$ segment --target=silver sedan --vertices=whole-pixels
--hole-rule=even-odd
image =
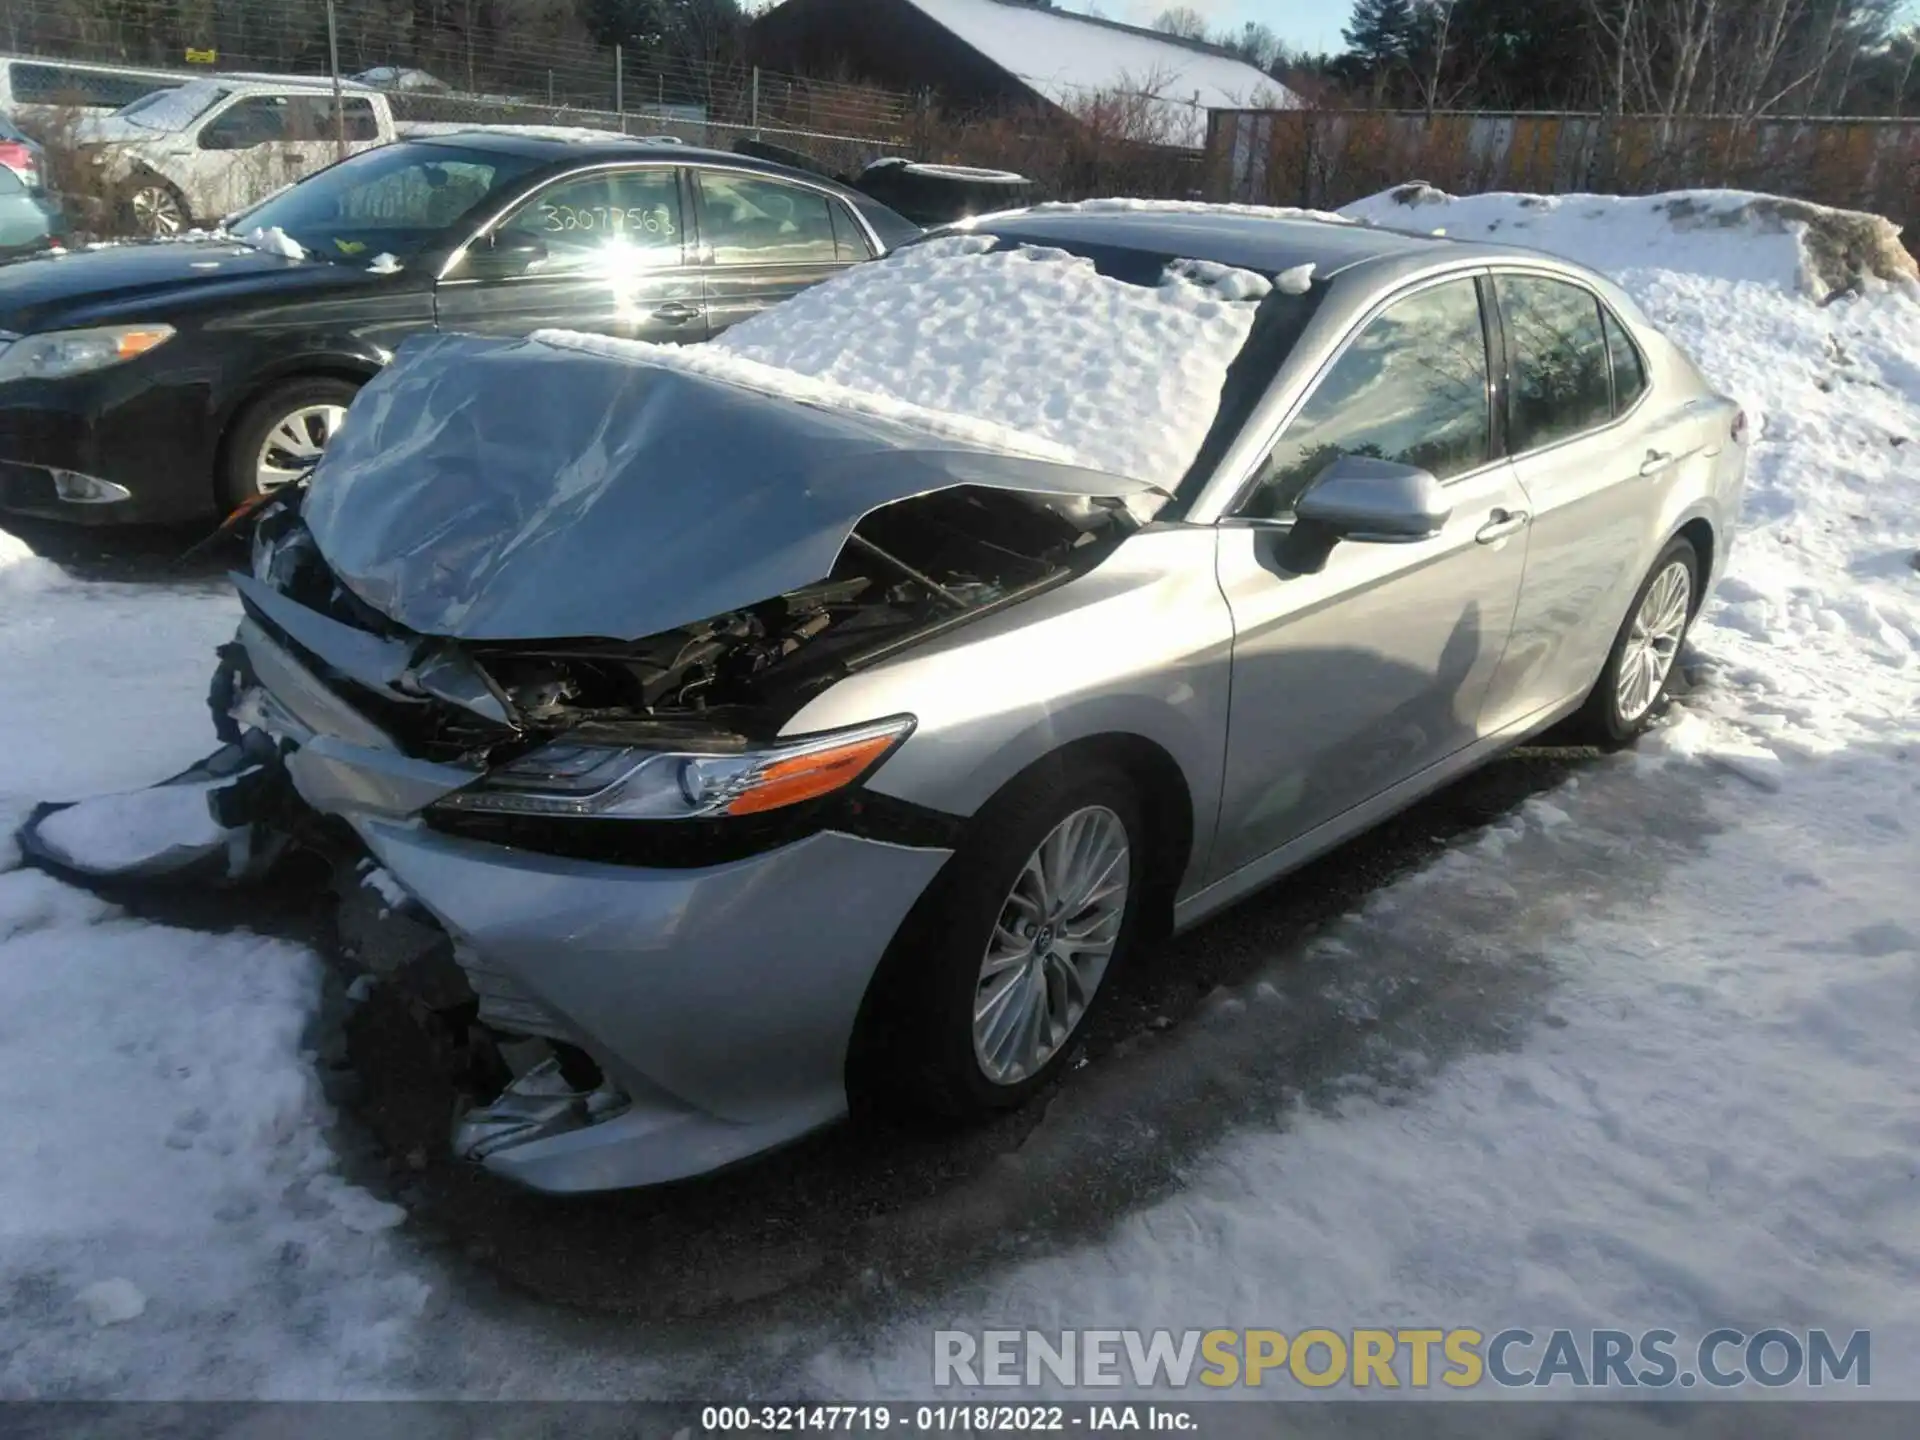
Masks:
[[[1129,478],[918,424],[914,412],[770,393],[705,361],[653,362],[586,345],[440,338],[418,345],[365,390],[312,485],[261,521],[243,628],[216,691],[240,751],[285,771],[305,810],[344,820],[414,913],[445,931],[460,999],[516,1056],[454,1127],[457,1151],[527,1185],[560,1192],[644,1184],[702,1172],[794,1138],[867,1102],[962,1120],[1019,1105],[1056,1078],[1087,1018],[1141,945],[1197,922],[1527,737],[1564,720],[1604,745],[1630,741],[1658,713],[1692,619],[1725,563],[1744,484],[1747,418],[1606,278],[1539,253],[1296,218],[1191,211],[1039,210],[976,221],[967,253],[1080,256],[1118,284],[1231,273],[1253,314],[1183,474]],[[850,356],[888,267],[915,264],[913,246],[792,305],[841,306]]]

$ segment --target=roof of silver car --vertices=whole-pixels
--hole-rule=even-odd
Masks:
[[[1076,248],[1090,246],[1203,260],[1271,274],[1310,262],[1322,279],[1356,264],[1383,257],[1427,253],[1448,242],[1435,236],[1300,215],[1253,213],[1224,207],[1186,209],[1043,209],[981,219],[974,228],[1008,239]]]

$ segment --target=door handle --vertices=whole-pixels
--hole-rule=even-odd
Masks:
[[[1514,534],[1525,528],[1530,521],[1529,511],[1495,509],[1488,520],[1476,533],[1475,538],[1479,544],[1491,544]]]
[[[1669,452],[1649,450],[1639,469],[1639,476],[1646,477],[1655,474],[1672,464],[1675,457]]]
[[[668,324],[677,325],[688,323],[699,318],[700,311],[683,303],[675,301],[661,305],[653,311],[654,318]]]

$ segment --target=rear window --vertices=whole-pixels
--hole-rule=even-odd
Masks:
[[[1496,275],[1495,286],[1506,335],[1510,372],[1509,449],[1516,455],[1551,445],[1608,422],[1612,414],[1609,354],[1596,296],[1578,286],[1544,276]]]
[[[791,264],[834,263],[840,258],[828,198],[818,191],[780,182],[736,175],[695,171],[702,198],[702,242],[710,249],[714,265]]]
[[[79,66],[18,61],[10,63],[10,81],[14,100],[18,103],[118,108],[126,105],[166,83],[164,78],[121,74]]]
[[[1603,318],[1613,371],[1614,413],[1617,417],[1630,409],[1645,390],[1647,383],[1643,362],[1635,345],[1616,316],[1603,309]]]

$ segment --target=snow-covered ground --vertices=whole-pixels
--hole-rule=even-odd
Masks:
[[[1694,636],[1706,682],[1637,753],[1599,763],[1275,960],[1296,982],[1220,997],[1200,1019],[1063,1095],[1045,1126],[1065,1126],[1103,1088],[1134,1086],[1138,1112],[1171,1129],[1223,1074],[1246,1092],[1229,1133],[1185,1165],[1181,1187],[1086,1241],[996,1269],[903,1312],[878,1302],[803,1335],[756,1333],[749,1308],[731,1326],[745,1374],[757,1345],[781,1352],[783,1381],[831,1397],[927,1393],[930,1327],[1470,1325],[1873,1328],[1875,1395],[1920,1397],[1920,1064],[1920,570],[1920,292],[1873,280],[1824,306],[1795,220],[1700,220],[1727,203],[1499,198],[1355,207],[1392,224],[1501,231],[1607,269],[1746,406],[1756,429],[1748,510],[1728,580]],[[475,1300],[414,1242],[396,1210],[342,1180],[309,1057],[319,961],[286,942],[149,925],[31,870],[0,847],[0,1395],[650,1394],[685,1382],[672,1357]],[[0,536],[0,828],[36,799],[108,791],[167,775],[210,748],[202,697],[211,648],[231,630],[234,606],[214,590],[72,582]],[[1279,1034],[1302,972],[1352,1027],[1378,1026],[1344,1083],[1297,1093]],[[1498,1035],[1411,1037],[1389,1021],[1423,987],[1486,996]]]

